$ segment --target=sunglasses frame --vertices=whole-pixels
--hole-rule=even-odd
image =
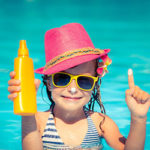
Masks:
[[[64,72],[57,72],[59,73],[55,73],[51,75],[52,77],[52,82],[55,87],[60,87],[58,88],[62,87],[66,87],[71,83],[73,79],[76,81],[76,84],[78,88],[85,91],[89,91],[93,90],[94,87],[96,82],[98,81],[98,77],[91,76],[87,75],[74,75]],[[65,74],[71,77],[70,80],[67,85],[63,86],[59,86],[54,83],[54,76],[57,74]],[[92,78],[94,82],[91,89],[84,89],[79,86],[77,81],[78,77],[87,77]]]

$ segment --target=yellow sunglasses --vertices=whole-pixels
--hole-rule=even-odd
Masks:
[[[54,86],[57,87],[66,87],[70,84],[73,79],[77,82],[76,83],[77,87],[81,89],[82,90],[86,91],[90,91],[94,88],[95,82],[99,81],[98,80],[98,77],[91,76],[87,75],[74,75],[67,73],[63,72],[59,72],[59,73],[52,74],[52,81]]]

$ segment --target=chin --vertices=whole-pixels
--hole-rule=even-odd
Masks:
[[[65,110],[66,111],[74,111],[78,110],[83,109],[83,107],[87,104],[82,102],[84,101],[76,102],[72,102],[68,101],[70,102],[63,102],[60,104],[59,104],[61,108]]]

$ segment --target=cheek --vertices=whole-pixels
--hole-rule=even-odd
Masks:
[[[92,91],[88,91],[90,92],[84,92],[85,103],[87,104],[90,100],[92,95]]]
[[[60,94],[61,93],[65,90],[63,88],[59,88],[55,87],[52,83],[51,87],[51,91],[53,100],[56,101],[58,98],[59,100]]]
[[[85,93],[86,96],[91,97],[92,93],[92,91],[89,91]]]

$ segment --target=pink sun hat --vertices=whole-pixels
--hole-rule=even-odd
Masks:
[[[95,48],[88,34],[82,25],[78,23],[71,23],[62,26],[59,28],[55,28],[47,31],[45,35],[45,47],[46,65],[43,67],[35,70],[35,72],[41,74],[48,75],[62,71],[73,67],[86,62],[99,58],[105,59],[103,60],[109,60],[105,58],[108,58],[107,53],[111,50],[107,49],[103,50]]]

